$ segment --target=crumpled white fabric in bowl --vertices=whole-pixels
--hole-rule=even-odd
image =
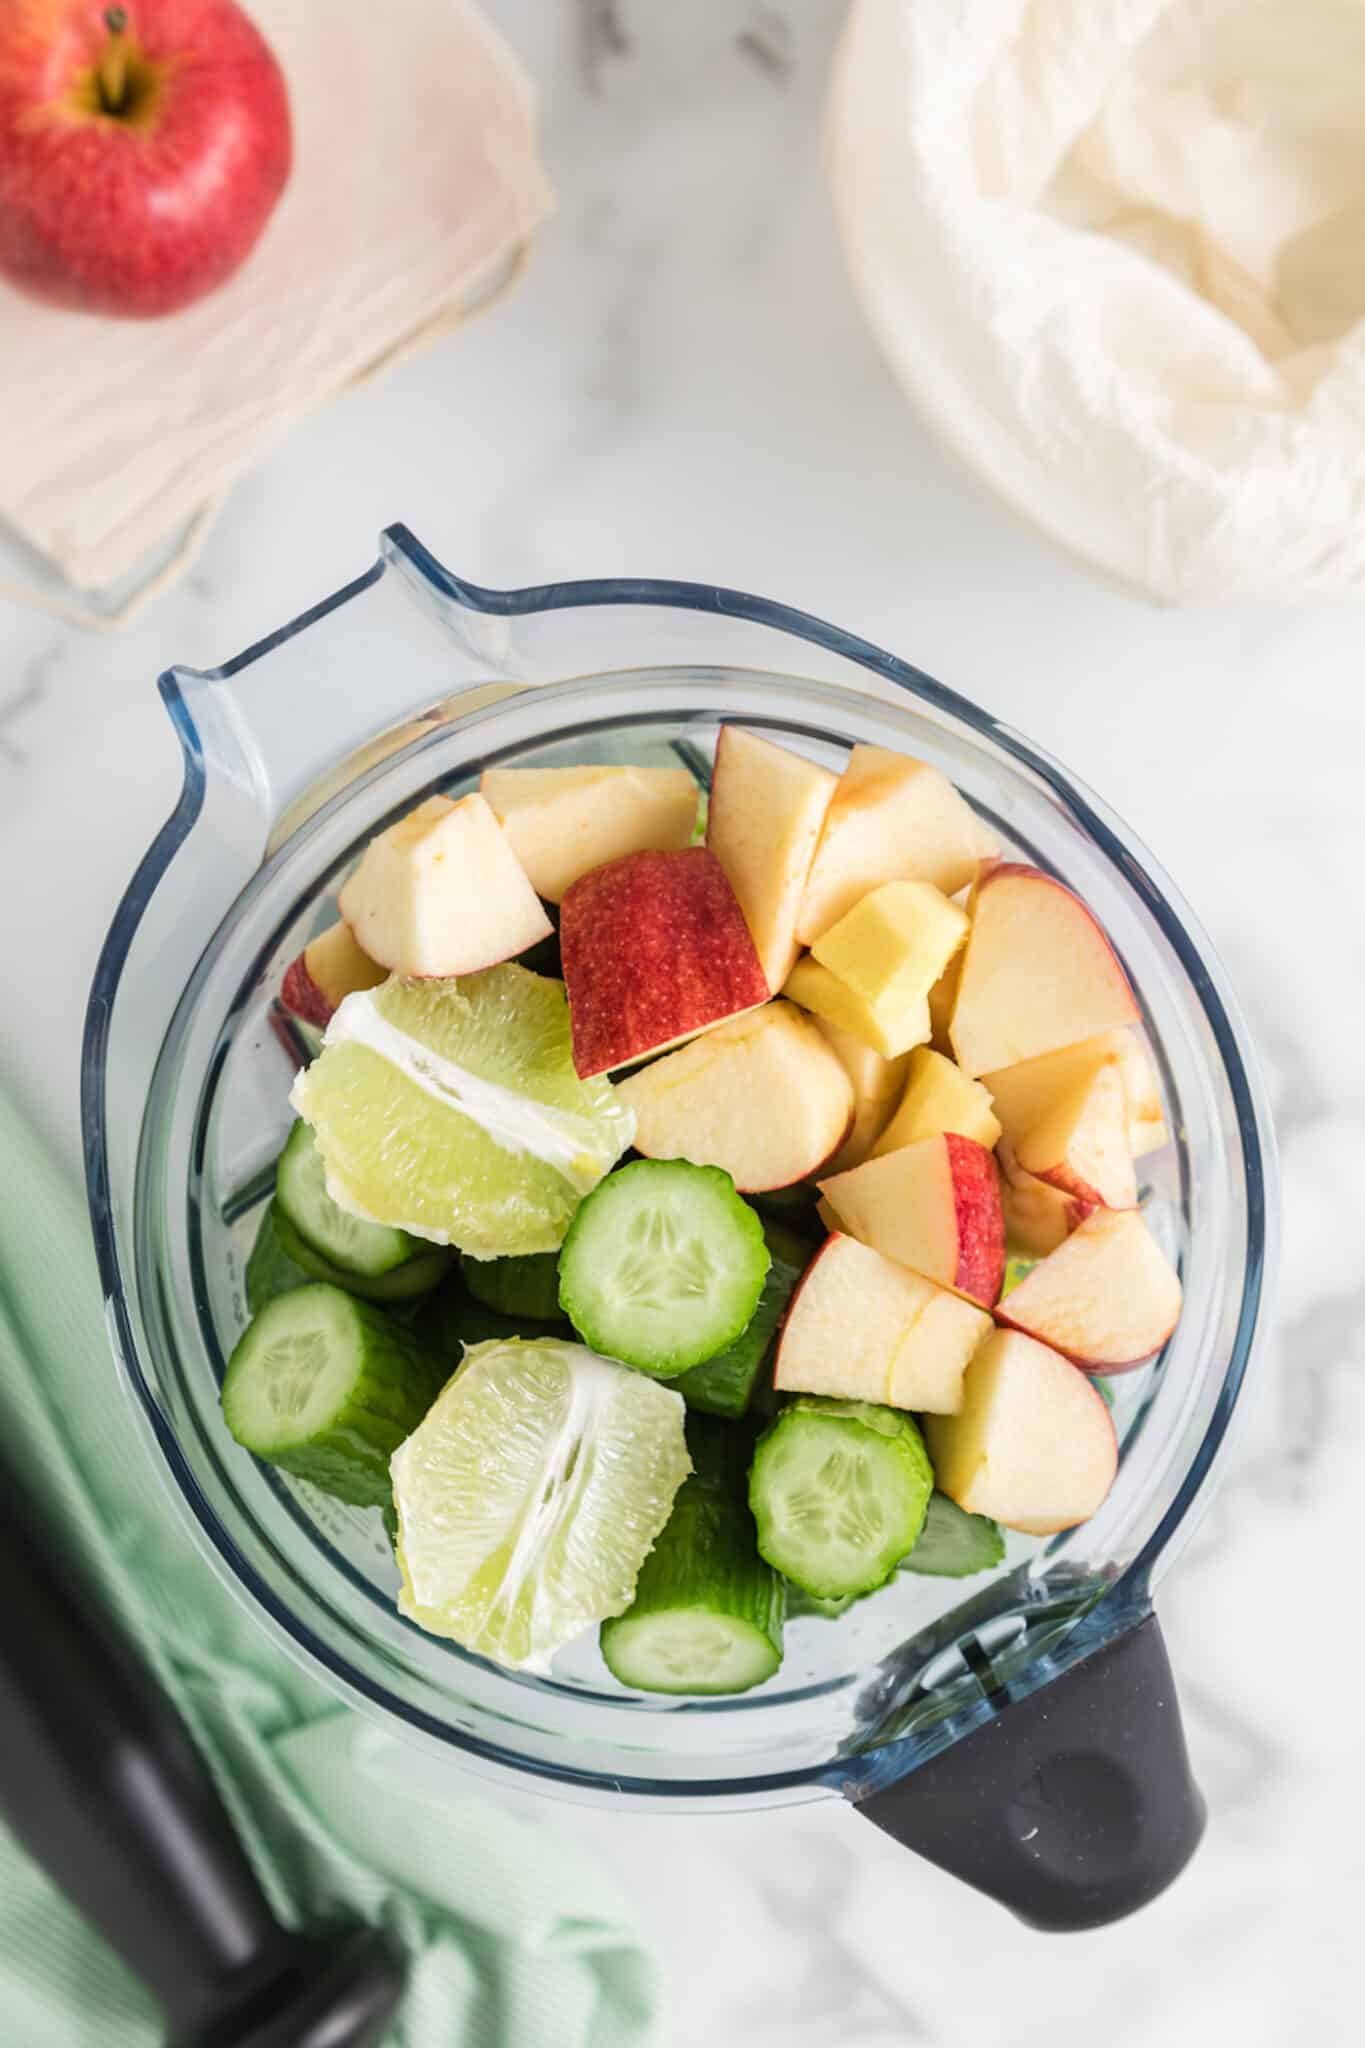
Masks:
[[[1167,601],[1246,594],[1280,598],[1365,591],[1365,0],[856,0],[836,68],[828,149],[837,210],[856,289],[895,372],[940,433],[1012,506],[1090,563]]]

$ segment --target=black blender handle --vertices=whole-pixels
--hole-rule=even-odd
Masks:
[[[180,1716],[148,1667],[73,1567],[8,1468],[0,1468],[0,1817],[165,2010],[170,2048],[378,2048],[403,1990],[401,1964],[384,1939],[365,1926],[351,1926],[313,1937],[285,1931],[272,1915],[209,1774]]]
[[[863,1799],[857,1809],[897,1841],[1005,1904],[1025,1923],[1045,1931],[1089,1930],[1118,1920],[1160,1895],[1188,1863],[1205,1831],[1206,1807],[1191,1772],[1171,1670],[1156,1615],[1151,1613],[899,1780]]]

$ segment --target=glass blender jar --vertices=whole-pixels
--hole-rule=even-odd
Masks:
[[[1203,1828],[1152,1596],[1203,1506],[1264,1324],[1275,1233],[1274,1142],[1247,1037],[1211,948],[1160,869],[1097,800],[1019,736],[893,655],[799,612],[713,586],[618,579],[492,592],[452,576],[401,526],[368,573],[219,670],[168,672],[160,686],[185,752],[181,800],[139,865],[106,939],[90,998],[82,1069],[89,1199],[114,1344],[136,1410],[209,1560],[277,1639],[351,1702],[408,1732],[416,1771],[425,1746],[458,1753],[471,1770],[590,1800],[701,1811],[835,1797],[1043,1928],[1099,1925],[1150,1899],[1184,1866]],[[1122,1460],[1111,1495],[1090,1522],[1045,1542],[1012,1535],[1001,1567],[965,1584],[905,1574],[838,1620],[794,1619],[781,1672],[752,1694],[700,1701],[630,1694],[607,1675],[594,1645],[572,1645],[546,1679],[500,1669],[423,1633],[395,1611],[396,1568],[376,1516],[352,1511],[248,1457],[222,1426],[217,1388],[246,1314],[242,1273],[289,1118],[287,1088],[306,1050],[277,1000],[285,966],[334,915],[335,890],[369,837],[435,789],[458,796],[490,765],[551,766],[610,761],[688,765],[704,785],[721,721],[739,721],[837,769],[858,741],[929,759],[957,784],[1014,855],[1058,874],[1094,908],[1131,975],[1160,1074],[1172,1144],[1143,1162],[1147,1219],[1183,1275],[1185,1313],[1159,1361],[1110,1382]]]

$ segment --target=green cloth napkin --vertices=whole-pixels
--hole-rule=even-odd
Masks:
[[[0,1088],[0,1419],[9,1447],[45,1497],[53,1523],[160,1674],[202,1746],[276,1911],[292,1921],[355,1914],[390,1928],[410,1957],[409,1991],[391,2036],[392,2048],[635,2048],[653,2038],[655,1969],[632,1935],[623,1903],[600,1872],[552,1831],[457,1790],[421,1751],[338,1705],[322,1687],[278,1653],[198,1554],[135,1426],[109,1350],[83,1201]],[[4,2040],[32,2048],[143,2048],[162,2039],[157,2017],[141,1989],[0,1826],[0,2004]]]

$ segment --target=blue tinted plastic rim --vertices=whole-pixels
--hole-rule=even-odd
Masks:
[[[853,662],[988,739],[1050,787],[1140,898],[1185,970],[1214,1034],[1234,1105],[1245,1175],[1247,1248],[1241,1303],[1227,1367],[1214,1410],[1181,1489],[1150,1539],[1105,1595],[1103,1635],[1128,1627],[1150,1609],[1150,1574],[1201,1493],[1243,1392],[1268,1279],[1269,1217],[1273,1172],[1236,1030],[1197,946],[1153,879],[1057,763],[961,695],[884,649],[799,609],[726,588],[662,579],[621,578],[571,581],[507,590],[488,589],[453,575],[401,523],[384,530],[384,557],[363,574],[206,676],[226,680],[360,594],[384,573],[386,556],[400,555],[436,593],[473,612],[505,618],[592,606],[653,606],[729,617],[780,631]],[[113,1004],[132,942],[150,898],[196,823],[206,790],[206,766],[199,735],[173,671],[160,677],[159,688],[183,748],[184,778],[178,803],[139,864],[113,918],[97,963],[85,1019],[81,1068],[81,1106],[87,1193],[98,1264],[118,1362],[178,1490],[214,1550],[294,1647],[348,1689],[441,1742],[517,1772],[599,1791],[602,1781],[592,1773],[533,1759],[457,1731],[366,1680],[296,1620],[244,1558],[204,1495],[141,1367],[117,1258],[106,1142],[106,1057]],[[616,1778],[612,1783],[622,1793],[688,1800],[737,1796],[732,1782]],[[801,1786],[845,1781],[827,1766],[818,1772],[792,1771],[749,1781],[740,1795],[746,1805]],[[1088,1647],[1095,1647],[1094,1617],[1084,1631]]]

